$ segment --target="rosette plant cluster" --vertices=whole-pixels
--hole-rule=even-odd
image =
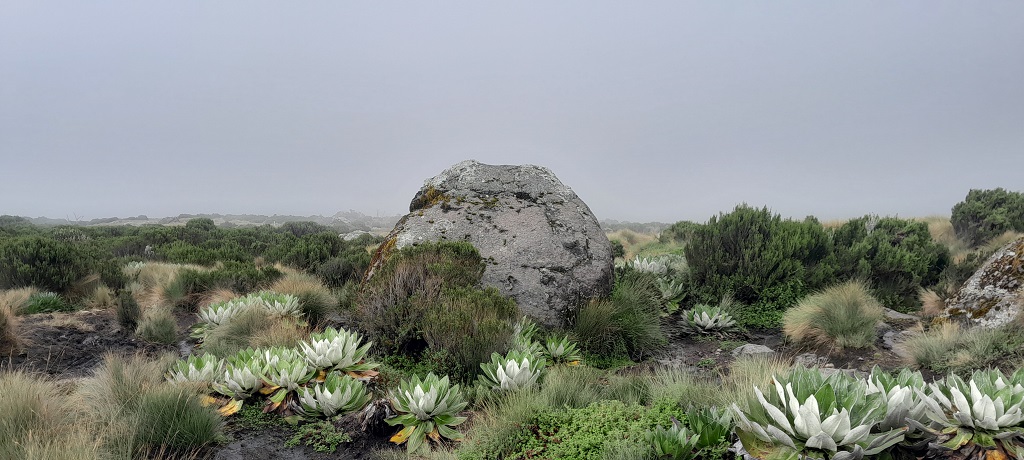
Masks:
[[[222,414],[229,415],[239,410],[245,401],[257,396],[266,396],[266,410],[286,414],[299,414],[333,416],[361,409],[369,400],[365,384],[378,374],[374,369],[378,364],[366,362],[366,354],[372,343],[362,344],[362,338],[356,333],[329,328],[323,332],[313,334],[296,348],[277,347],[242,350],[226,359],[218,359],[210,354],[189,357],[174,364],[166,377],[173,382],[206,382],[215,393],[228,399],[221,409]]]
[[[722,332],[735,328],[736,322],[733,317],[719,306],[712,306],[704,304],[696,304],[693,309],[686,310],[682,313],[687,328],[693,331],[704,334],[715,332]]]
[[[302,315],[298,298],[292,295],[266,291],[262,291],[220,302],[215,302],[201,309],[197,314],[199,321],[193,328],[192,338],[203,339],[210,330],[227,323],[244,312],[255,310],[265,312],[268,316],[285,317],[301,319]]]
[[[774,378],[772,387],[763,392],[760,388],[754,388],[755,400],[749,402],[744,410],[734,403],[732,407],[736,418],[737,432],[745,449],[759,458],[857,460],[882,452],[904,439],[905,428],[879,429],[878,425],[886,419],[887,399],[881,392],[868,394],[866,382],[838,372],[825,379],[819,370],[797,367],[787,376]]]
[[[1006,376],[999,370],[976,371],[968,382],[954,374],[929,385],[929,393],[927,415],[931,423],[927,426],[914,423],[923,431],[934,436],[942,449],[957,451],[966,458],[982,458],[995,460],[1024,458],[1024,367],[1010,376]]]
[[[884,453],[890,457],[911,458],[954,452],[953,457],[993,460],[1024,458],[1024,369],[1008,377],[998,370],[978,371],[967,381],[954,374],[927,385],[920,373],[904,370],[894,376],[875,368],[867,378],[858,379],[838,372],[826,378],[817,370],[797,367],[788,377],[775,377],[771,387],[764,391],[755,387],[754,396],[745,409],[733,404],[733,411],[737,419],[737,432],[746,451],[763,458],[800,459],[806,458],[844,460],[859,459]]]
[[[467,419],[456,414],[468,405],[458,384],[451,385],[447,376],[440,378],[430,372],[423,380],[416,376],[401,382],[396,390],[389,392],[389,402],[400,415],[386,420],[389,425],[403,425],[402,429],[392,437],[391,441],[398,444],[407,443],[407,450],[410,454],[425,445],[424,441],[428,439],[434,442],[440,442],[442,438],[458,441],[463,439],[463,435],[452,427],[462,423]]]

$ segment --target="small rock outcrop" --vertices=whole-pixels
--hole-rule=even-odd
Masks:
[[[588,206],[547,168],[530,165],[488,165],[469,160],[457,164],[428,180],[412,200],[409,213],[398,222],[375,256],[367,276],[386,259],[389,251],[424,242],[444,240],[467,241],[474,245],[487,263],[482,280],[483,285],[496,287],[504,294],[515,299],[520,310],[542,323],[552,326],[561,326],[568,312],[595,297],[609,295],[614,280],[612,246]]]
[[[956,295],[947,301],[946,316],[971,322],[986,327],[996,327],[1012,321],[1024,308],[1024,236],[1010,243],[998,251],[982,265],[980,269],[968,280]]]

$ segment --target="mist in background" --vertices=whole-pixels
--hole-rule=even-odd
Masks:
[[[1024,188],[1024,2],[594,2],[265,2],[9,1],[0,10],[0,214],[84,218],[191,213],[326,215],[351,208],[370,214],[403,214],[422,181],[467,158],[493,164],[535,164],[548,167],[603,219],[673,222],[684,219],[700,221],[743,202],[793,217],[845,218],[871,213],[906,217],[945,214],[973,188]]]

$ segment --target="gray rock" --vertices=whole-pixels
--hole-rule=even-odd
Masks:
[[[915,321],[920,319],[919,317],[914,315],[902,313],[885,307],[884,311],[884,315],[887,319],[892,320],[898,320]]]
[[[359,238],[364,235],[371,235],[368,231],[357,230],[351,232],[339,235],[344,241],[351,241]]]
[[[427,180],[411,202],[409,214],[402,218],[381,246],[383,250],[442,240],[463,240],[472,243],[488,263],[482,279],[483,285],[496,287],[504,294],[515,299],[520,309],[539,322],[551,326],[562,326],[569,313],[591,299],[610,294],[613,282],[612,247],[595,217],[585,203],[547,168],[530,165],[487,165],[468,159]],[[386,254],[377,254],[366,277],[372,276],[374,269],[386,258]]]
[[[804,353],[796,356],[794,359],[794,365],[801,365],[805,367],[825,367],[829,364],[827,357],[820,357],[813,353]]]
[[[1024,236],[1005,246],[984,263],[979,269],[961,288],[956,295],[947,301],[944,316],[963,320],[984,327],[994,328],[1008,323],[1024,310]]]
[[[737,357],[747,355],[772,354],[776,352],[765,345],[752,344],[747,343],[732,350],[732,356]]]

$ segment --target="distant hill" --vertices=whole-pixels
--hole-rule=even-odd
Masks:
[[[183,225],[189,220],[195,218],[210,218],[217,226],[228,227],[242,227],[266,225],[279,226],[287,222],[312,221],[335,229],[340,233],[363,231],[374,233],[388,233],[402,216],[371,216],[352,210],[339,212],[331,216],[307,216],[275,215],[269,216],[249,214],[183,214],[173,217],[163,217],[151,218],[145,215],[124,218],[116,217],[100,218],[87,221],[72,221],[68,219],[56,219],[44,217],[24,217],[28,221],[37,226],[78,225],[83,226],[118,225]]]
[[[663,230],[673,224],[670,223],[652,222],[641,223],[635,222],[622,221],[611,219],[600,220],[600,224],[603,230],[608,233],[626,229],[639,233],[650,234],[658,234]]]

